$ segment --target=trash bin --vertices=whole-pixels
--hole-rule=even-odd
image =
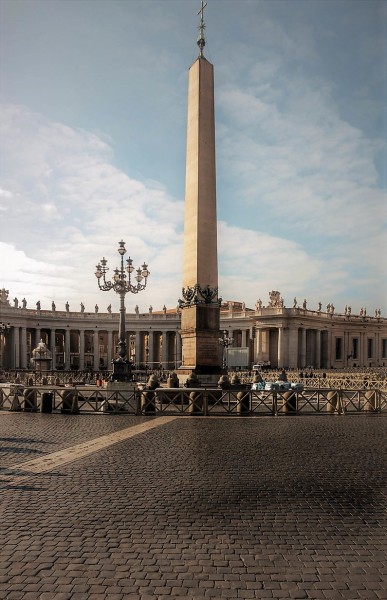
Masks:
[[[53,409],[53,393],[51,392],[44,392],[42,395],[40,412],[43,413],[51,414]]]

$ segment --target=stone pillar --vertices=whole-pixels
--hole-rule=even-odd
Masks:
[[[135,362],[137,367],[137,369],[142,361],[141,356],[141,332],[136,332],[135,335]]]
[[[35,343],[34,347],[35,349],[38,345],[40,341],[41,337],[41,330],[40,328],[36,328],[35,331]]]
[[[99,333],[98,329],[93,332],[93,370],[95,371],[99,371]]]
[[[162,332],[162,355],[161,360],[162,364],[162,368],[166,369],[168,365],[168,333],[166,332]]]
[[[175,335],[176,335],[175,344],[175,368],[176,368],[181,365],[182,355],[182,346],[180,333],[177,331]]]
[[[66,328],[65,333],[65,361],[64,366],[65,370],[70,370],[71,367],[70,362],[70,330]]]
[[[262,342],[263,332],[262,330],[257,328],[256,333],[256,349],[257,347],[256,355],[254,359],[257,363],[261,361],[262,361]]]
[[[20,351],[20,368],[25,369],[27,368],[27,331],[26,327],[21,327]]]
[[[20,364],[20,328],[18,327],[14,327],[13,330],[13,361],[14,367],[15,369],[19,369],[21,365]]]
[[[80,330],[79,333],[79,371],[83,371],[85,367],[85,334],[84,330]]]
[[[316,346],[315,350],[316,364],[314,365],[317,369],[321,368],[321,330],[317,329],[316,332]]]
[[[242,329],[241,332],[241,347],[246,347],[247,345],[247,333],[245,329]]]
[[[302,328],[301,331],[301,338],[300,367],[305,369],[306,365],[306,328]]]
[[[327,355],[327,367],[328,369],[332,367],[334,363],[333,358],[334,358],[332,348],[332,340],[333,336],[331,331],[328,331]]]
[[[283,327],[279,327],[278,330],[278,336],[277,357],[278,368],[282,368],[285,366],[284,361],[284,332]]]
[[[107,368],[110,370],[113,357],[113,332],[108,330],[107,335]]]
[[[288,338],[289,336],[288,353],[289,356],[288,365],[291,368],[296,368],[299,366],[298,363],[298,328],[292,327],[289,329]]]
[[[50,332],[50,340],[49,345],[52,355],[51,369],[54,370],[56,369],[56,336],[55,329],[51,329]]]
[[[148,348],[149,352],[148,357],[148,365],[152,370],[154,367],[154,333],[153,331],[149,331],[148,344]]]

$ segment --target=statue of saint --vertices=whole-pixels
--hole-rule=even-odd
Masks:
[[[97,304],[95,306],[95,313],[98,313],[99,308]]]
[[[298,298],[294,297],[293,304],[293,308],[297,308],[297,299]]]
[[[66,312],[69,312],[69,302],[67,301],[65,306]]]
[[[112,311],[112,307],[110,303],[109,306],[107,307],[107,311],[110,315]]]
[[[151,315],[153,311],[153,307],[151,305],[149,308],[149,312]]]
[[[322,307],[322,303],[320,301],[318,304],[318,312],[321,312]]]
[[[85,307],[83,302],[82,301],[80,305],[81,311],[81,313],[84,313],[85,311]]]
[[[307,303],[306,299],[304,299],[303,304],[303,308],[305,311],[307,307]]]
[[[13,301],[14,303],[14,308],[18,308],[18,306],[19,302],[17,297],[15,297]]]
[[[55,312],[56,310],[56,306],[53,300],[52,303],[52,311]]]
[[[22,307],[24,310],[27,306],[27,302],[25,298],[23,298],[22,303]]]
[[[139,307],[137,304],[135,307],[135,313],[138,314],[139,314]]]
[[[40,301],[37,301],[36,306],[37,310],[40,311],[41,309],[41,305]]]

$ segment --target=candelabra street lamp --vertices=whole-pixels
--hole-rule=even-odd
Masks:
[[[232,337],[228,337],[228,334],[227,330],[223,330],[222,335],[223,336],[219,338],[219,344],[223,347],[222,356],[222,369],[226,369],[227,365],[226,354],[226,350],[229,346],[233,344],[233,339]]]
[[[95,274],[97,278],[99,289],[103,291],[109,291],[113,289],[120,297],[120,309],[118,344],[117,358],[112,361],[113,367],[112,379],[116,381],[127,381],[131,379],[131,364],[127,357],[127,349],[125,325],[125,294],[130,293],[135,294],[145,289],[149,272],[146,264],[144,263],[141,268],[135,269],[131,258],[126,259],[126,266],[124,266],[124,256],[126,253],[125,242],[121,240],[119,244],[118,252],[121,257],[121,263],[120,268],[116,268],[111,281],[106,280],[106,274],[108,270],[107,261],[104,257],[97,266]],[[132,283],[133,278],[137,283]],[[135,270],[136,275],[132,274]]]

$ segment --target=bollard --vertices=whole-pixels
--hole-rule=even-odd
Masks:
[[[153,390],[147,390],[142,393],[141,398],[141,410],[142,414],[147,415],[156,415],[156,405],[155,401],[157,396]]]
[[[283,403],[283,412],[286,414],[294,414],[297,410],[297,397],[296,392],[292,391],[287,391],[282,394]]]
[[[188,412],[193,416],[198,415],[203,415],[203,396],[202,392],[198,391],[192,391],[189,395],[189,408]]]
[[[369,390],[365,392],[364,391],[364,395],[365,403],[363,407],[363,410],[367,412],[374,412],[376,409],[377,404],[376,399],[376,391],[373,391]]]
[[[13,395],[13,397],[10,408],[9,410],[13,412],[20,411],[22,410],[21,404],[19,399],[19,395],[22,394],[22,390],[23,389],[18,386],[17,386],[13,388],[13,391],[11,388],[10,396]]]
[[[40,412],[43,413],[51,414],[53,409],[53,393],[51,392],[45,392],[42,394]]]
[[[326,407],[326,411],[330,413],[338,412],[339,401],[338,392],[336,391],[329,391],[327,395],[327,399],[328,401]]]
[[[74,388],[69,388],[71,389],[66,389],[63,393],[63,402],[62,406],[61,413],[66,414],[77,414],[79,413],[77,393]]]
[[[239,391],[237,394],[237,414],[241,416],[250,414],[250,397],[249,392],[250,391],[246,390],[244,391]]]
[[[37,410],[37,390],[33,388],[26,388],[23,393],[24,399],[24,411],[27,412],[36,412]]]

